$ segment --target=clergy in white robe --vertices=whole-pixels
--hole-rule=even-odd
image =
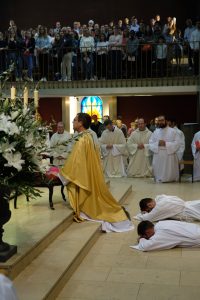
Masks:
[[[152,133],[146,126],[145,122],[143,118],[139,118],[141,119],[138,119],[138,128],[134,131],[132,132],[130,137],[128,139],[127,143],[127,147],[129,155],[129,162],[127,170],[127,176],[130,177],[151,177],[152,175],[151,159],[152,153],[149,149],[149,140]]]
[[[179,169],[177,152],[180,146],[180,141],[176,131],[168,126],[166,121],[165,116],[158,116],[158,122],[159,128],[156,129],[151,136],[149,142],[149,147],[153,154],[153,162],[152,164],[154,177],[156,182],[167,182],[178,181],[179,177]]]
[[[149,221],[142,221],[138,226],[138,234],[140,238],[138,244],[130,247],[138,250],[145,251],[159,250],[170,249],[176,247],[200,247],[200,226],[192,223],[169,220],[166,221],[160,221],[154,225],[154,224]]]
[[[61,122],[60,121],[57,125],[57,132],[52,135],[50,142],[51,154],[53,157],[53,163],[54,165],[59,167],[63,165],[68,154],[68,148],[64,143],[68,141],[71,137],[70,133],[64,130],[64,124]]]
[[[180,162],[183,158],[183,156],[185,149],[185,137],[183,131],[180,130],[177,126],[176,120],[174,118],[170,118],[172,119],[168,120],[168,125],[174,129],[175,129],[176,132],[179,138],[180,144],[180,146],[177,152],[178,159]],[[184,165],[182,164],[181,163],[180,169],[182,170],[184,169]]]
[[[107,119],[104,123],[106,130],[104,130],[99,140],[101,147],[101,151],[103,159],[103,168],[105,176],[110,177],[121,177],[126,176],[125,167],[125,160],[127,160],[127,155],[126,140],[122,131],[118,128],[112,125],[112,121]]]
[[[196,181],[200,181],[200,131],[198,131],[194,136],[191,146],[192,148],[192,153],[194,158],[193,175],[193,180]]]
[[[185,201],[180,198],[176,196],[167,195],[161,194],[163,195],[158,195],[155,199],[147,198],[142,199],[139,204],[140,205],[141,213],[137,214],[134,218],[138,220],[143,221],[147,220],[153,222],[166,219],[173,219],[183,221],[192,221],[196,220],[200,221],[200,200]]]
[[[176,126],[173,127],[177,134],[179,138],[180,142],[180,146],[177,152],[177,154],[179,161],[183,159],[183,155],[185,150],[185,137],[183,132]]]

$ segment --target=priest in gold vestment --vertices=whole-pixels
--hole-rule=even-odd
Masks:
[[[85,219],[102,222],[102,230],[107,231],[105,232],[115,231],[119,232],[133,229],[132,223],[130,222],[124,209],[115,200],[108,189],[105,181],[101,165],[99,151],[94,142],[91,134],[88,129],[91,123],[91,118],[88,114],[82,113],[78,113],[73,122],[74,130],[78,132],[77,140],[72,149],[72,151],[60,171],[60,175],[68,182],[67,187],[68,197],[70,204],[73,209],[75,214],[74,219],[79,222],[83,221]]]

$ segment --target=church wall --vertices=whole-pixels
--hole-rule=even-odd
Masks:
[[[138,117],[143,116],[148,123],[152,119],[158,115],[161,114],[175,118],[179,124],[183,123],[196,122],[197,120],[197,95],[182,95],[174,96],[176,95],[165,96],[159,95],[161,96],[143,96],[117,97],[117,114],[122,115],[124,123],[129,127],[129,125],[134,119]]]
[[[15,1],[1,0],[0,21],[0,27],[6,29],[8,26],[9,19],[14,19],[20,28],[25,28],[34,27],[39,24],[43,24],[52,27],[58,19],[64,26],[71,25],[74,20],[79,20],[83,23],[87,23],[89,19],[94,19],[95,22],[106,23],[113,19],[116,20],[120,18],[124,18],[126,16],[130,17],[134,15],[141,19],[141,18],[148,22],[150,18],[156,14],[161,14],[162,22],[164,23],[168,15],[177,17],[178,27],[184,26],[184,22],[187,17],[196,17],[198,11],[198,1],[192,0],[186,6],[179,1],[168,0],[161,3],[160,0],[149,1],[145,0],[143,2],[128,0],[124,3],[119,0],[112,0],[108,1],[104,0],[95,2],[90,0],[86,0],[83,2],[79,2],[75,1],[70,3],[64,0],[60,0],[58,6],[55,2],[47,0],[39,1],[41,0],[35,0],[31,7],[31,19],[30,17],[30,13],[23,13],[27,7],[27,1],[23,0],[19,1]]]
[[[57,122],[62,120],[62,98],[41,98],[39,104],[39,112],[42,118],[42,120],[47,122],[48,123],[52,123],[52,120],[54,120]]]
[[[110,115],[111,119],[116,119],[118,115],[122,115],[123,121],[129,128],[129,123],[139,116],[143,116],[148,123],[153,118],[159,114],[165,114],[174,118],[180,123],[197,122],[197,95],[184,95],[174,96],[176,95],[165,96],[159,95],[161,96],[131,96],[127,97],[123,96],[119,97],[111,96],[102,96],[103,104],[103,115]],[[42,98],[40,101],[39,111],[43,120],[49,123],[54,119],[57,122],[61,120],[65,123],[66,130],[70,131],[70,125],[74,116],[81,110],[81,96],[78,97],[53,98]],[[71,106],[71,117],[70,114],[70,98],[73,103]]]
[[[55,120],[57,122],[62,120],[63,121],[65,125],[65,129],[71,133],[73,132],[72,123],[74,117],[77,113],[81,111],[81,100],[85,97],[81,96],[72,96],[74,97],[52,98],[41,98],[40,100],[40,104],[39,111],[41,115],[43,121],[45,121],[48,123],[52,123],[52,120]],[[103,115],[109,115],[112,119],[116,119],[117,115],[117,98],[114,96],[100,96],[103,101]],[[56,126],[52,129],[56,130]]]

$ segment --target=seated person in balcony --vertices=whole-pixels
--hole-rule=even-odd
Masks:
[[[101,149],[103,157],[103,164],[104,174],[108,177],[121,177],[126,176],[124,160],[127,158],[126,140],[122,131],[118,128],[112,124],[112,120],[105,120],[104,125],[106,129],[107,130],[104,130],[99,141],[100,141]]]
[[[186,22],[186,26],[187,26],[184,31],[184,46],[186,50],[186,54],[188,58],[188,66],[189,70],[192,70],[193,64],[193,54],[192,49],[190,45],[191,35],[194,30],[195,30],[195,26],[193,26],[192,21],[191,19],[187,19]]]
[[[81,56],[83,67],[83,69],[85,80],[94,80],[94,61],[93,56],[94,48],[95,44],[94,39],[91,35],[89,30],[84,28],[83,35],[80,40],[80,48]]]
[[[15,65],[15,71],[16,81],[21,81],[22,79],[22,51],[23,53],[22,46],[22,37],[16,34],[15,30],[13,29],[11,30],[10,30],[8,38],[8,64],[10,64],[14,63]]]
[[[97,75],[99,79],[106,79],[107,75],[108,63],[107,55],[108,51],[108,42],[106,39],[106,38],[105,34],[102,33],[101,32],[99,42],[98,40],[96,45],[97,61]]]
[[[155,49],[156,57],[156,70],[157,76],[166,76],[167,64],[167,43],[166,45],[164,37],[160,37],[158,40],[158,44],[156,46],[156,51]]]
[[[199,66],[200,60],[199,62],[200,50],[200,19],[198,19],[196,23],[196,28],[191,34],[190,42],[190,46],[193,51],[194,69],[194,75],[197,76],[198,76],[200,71]]]
[[[139,26],[138,21],[136,17],[134,16],[131,18],[130,31],[138,32],[140,28],[140,24]]]
[[[193,177],[193,180],[196,181],[200,181],[200,131],[199,131],[194,135],[191,146],[192,148],[192,152],[194,159]]]
[[[51,153],[53,157],[53,163],[54,165],[59,167],[63,165],[68,154],[68,145],[67,147],[64,143],[68,141],[71,137],[71,136],[68,132],[64,130],[64,126],[63,122],[58,122],[57,127],[57,132],[52,135],[50,142]]]
[[[66,30],[65,34],[62,38],[61,53],[62,58],[61,69],[62,80],[65,81],[71,81],[72,66],[73,50],[73,38],[71,34],[70,35],[70,30],[66,28]]]
[[[62,52],[61,50],[62,40],[59,33],[55,33],[55,35],[54,39],[52,43],[52,48],[50,52],[51,53],[52,63],[53,70],[54,80],[59,80],[61,75],[61,70]]]
[[[187,221],[200,220],[200,200],[185,201],[180,198],[176,196],[167,195],[161,194],[163,195],[158,195],[155,199],[149,198],[145,198],[141,200],[139,204],[141,212],[135,216],[135,219],[142,221],[147,220],[153,222],[162,220],[167,219],[171,219]]]
[[[181,35],[181,31],[180,29],[176,29],[175,34],[174,32],[173,47],[173,51],[174,57],[176,60],[177,66],[179,66],[179,68],[181,64],[181,60],[183,56],[183,39]]]
[[[27,72],[27,76],[26,76],[23,78],[29,81],[33,81],[32,73],[33,67],[33,60],[35,45],[35,40],[31,35],[31,31],[26,31],[25,34],[25,36],[23,40],[23,58],[25,65],[25,67],[26,65],[28,70]]]
[[[151,221],[142,221],[138,226],[138,230],[139,240],[138,245],[132,246],[130,247],[137,250],[144,251],[160,250],[169,249],[176,247],[200,247],[200,226],[195,224],[184,222],[169,220],[165,221],[161,221],[154,225]]]
[[[123,54],[122,47],[122,41],[123,37],[118,28],[116,28],[115,27],[114,32],[109,38],[109,69],[111,69],[111,79],[120,79],[122,74],[122,58]]]
[[[41,81],[47,81],[47,79],[49,76],[49,51],[52,46],[50,36],[47,35],[47,28],[43,27],[45,26],[40,26],[39,29],[39,31],[35,41],[35,48],[37,53],[39,66],[39,70],[41,75]]]
[[[129,34],[129,36],[126,47],[127,61],[127,68],[128,76],[129,78],[136,77],[137,73],[136,75],[137,70],[136,67],[136,62],[138,54],[139,41],[134,31],[131,31]]]

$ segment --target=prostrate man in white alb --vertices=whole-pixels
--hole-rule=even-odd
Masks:
[[[194,135],[191,146],[192,148],[192,152],[194,159],[193,176],[193,180],[195,181],[199,181],[200,179],[200,131],[199,131]]]
[[[122,131],[118,128],[114,126],[113,125],[111,120],[105,120],[104,125],[106,129],[103,132],[100,139],[99,139],[101,147],[102,157],[103,155],[103,164],[104,174],[108,177],[119,177],[126,176],[125,167],[125,166],[124,162],[127,156],[126,141],[126,140]]]
[[[63,143],[67,142],[71,137],[71,136],[68,132],[64,130],[64,126],[63,122],[58,122],[57,127],[57,132],[52,135],[50,142],[51,153],[53,157],[53,164],[58,167],[63,165],[67,156],[68,152],[67,151],[68,147]]]
[[[138,119],[138,128],[134,131],[132,132],[130,137],[128,138],[127,145],[128,150],[129,154],[129,164],[127,170],[127,176],[130,177],[151,177],[152,175],[151,158],[152,153],[149,149],[149,140],[152,133],[146,126],[145,122],[143,118],[139,118],[141,119]]]
[[[189,201],[185,201],[180,198],[176,196],[166,195],[158,195],[155,199],[149,198],[145,198],[141,200],[139,204],[141,212],[135,216],[135,219],[142,221],[147,220],[153,222],[157,221],[171,218],[172,219],[186,221],[200,220],[200,200]]]
[[[177,151],[179,150],[180,145],[180,141],[177,133],[174,129],[167,126],[167,122],[164,115],[160,115],[158,118],[158,122],[159,128],[156,129],[151,136],[149,142],[149,147],[153,154],[153,162],[152,164],[154,177],[156,182],[167,182],[178,181],[179,175],[179,171]]]
[[[170,249],[176,247],[200,247],[200,226],[192,223],[169,220],[165,221],[161,221],[155,224],[149,221],[143,221],[139,224],[137,229],[139,237],[139,241],[137,245],[131,246],[130,247],[138,250],[145,251],[159,250]]]

